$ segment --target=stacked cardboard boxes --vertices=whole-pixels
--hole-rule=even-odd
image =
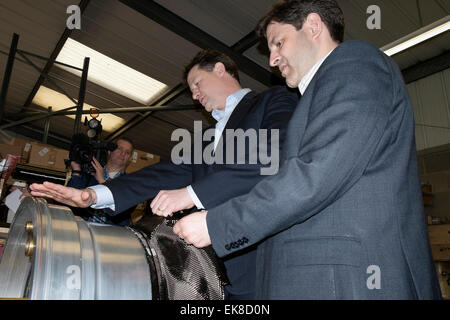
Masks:
[[[67,150],[59,149],[52,146],[47,145],[33,142],[31,145],[31,150],[29,159],[28,164],[34,166],[43,167],[59,171],[65,171],[66,168],[64,160],[68,159],[69,153]]]
[[[6,158],[7,154],[10,154],[16,156],[21,156],[22,148],[19,146],[12,145],[8,144],[0,144],[0,159],[2,159]]]
[[[54,147],[49,145],[27,140],[22,139],[18,138],[13,138],[10,143],[11,147],[20,149],[20,154],[16,154],[21,157],[20,159],[20,163],[25,164],[32,166],[45,168],[58,171],[66,171],[65,161],[63,160],[68,159],[68,151]]]
[[[20,163],[32,166],[45,168],[60,171],[65,171],[66,169],[64,160],[68,158],[68,151],[44,144],[19,138],[13,138],[9,144],[0,144],[0,154],[3,156],[9,153],[15,155],[20,156]],[[130,162],[126,169],[127,173],[133,172],[150,165],[160,162],[160,156],[140,150],[134,150],[131,157]]]
[[[432,252],[433,258],[435,261],[436,268],[439,282],[441,287],[442,295],[444,299],[450,299],[450,224],[442,224],[440,225],[428,225],[428,231]]]
[[[155,164],[159,162],[160,160],[160,156],[138,150],[134,150],[131,157],[130,162],[126,169],[126,172],[129,173],[139,170],[147,166]]]
[[[14,138],[10,141],[10,145],[21,148],[20,149],[20,154],[17,154],[21,157],[20,159],[20,163],[27,164],[30,156],[31,146],[32,141],[19,138]]]

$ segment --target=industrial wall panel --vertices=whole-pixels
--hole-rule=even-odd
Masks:
[[[407,86],[413,107],[416,125],[416,141],[418,150],[422,150],[439,146],[450,143],[450,68],[444,71],[425,78],[412,83]]]

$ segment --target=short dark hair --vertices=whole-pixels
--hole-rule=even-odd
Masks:
[[[238,68],[236,64],[230,57],[223,53],[219,51],[212,49],[206,49],[199,52],[191,61],[191,62],[184,67],[183,76],[183,80],[187,83],[187,78],[189,73],[191,69],[198,65],[199,69],[205,70],[211,72],[218,61],[225,65],[225,70],[239,82],[239,72]]]
[[[132,149],[133,151],[134,149],[134,144],[132,140],[130,138],[126,137],[119,137],[121,138],[117,138],[115,141],[116,144],[119,140],[122,140],[128,142],[130,145],[131,143]]]
[[[333,40],[339,43],[343,42],[345,25],[344,16],[343,11],[335,0],[282,0],[274,4],[272,8],[258,23],[256,30],[257,34],[262,37],[266,37],[266,32],[267,28],[271,22],[275,22],[293,25],[297,30],[301,29],[308,15],[312,13],[318,14],[324,22],[328,29]]]

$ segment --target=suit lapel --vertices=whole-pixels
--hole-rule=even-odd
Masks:
[[[254,100],[258,93],[251,91],[244,96],[239,103],[235,108],[227,122],[225,127],[220,137],[219,144],[223,143],[224,135],[226,135],[226,130],[229,129],[236,130],[241,122],[247,115],[249,111],[254,104]],[[225,138],[225,142],[226,142],[228,138]]]
[[[299,150],[301,147],[304,135],[306,129],[311,108],[314,108],[312,92],[313,92],[320,74],[326,65],[335,58],[339,55],[341,46],[338,46],[325,60],[317,71],[305,92],[301,98],[292,116],[287,129],[286,138],[283,149],[283,153],[284,159],[297,155]]]
[[[283,147],[283,153],[284,159],[297,155],[303,139],[307,124],[312,102],[312,96],[313,88],[315,85],[317,77],[314,78],[309,85],[307,90],[298,103],[292,116],[287,128],[286,137]]]

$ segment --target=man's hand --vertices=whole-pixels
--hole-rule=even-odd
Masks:
[[[153,200],[150,205],[154,214],[165,217],[170,216],[175,212],[182,210],[193,208],[194,204],[186,188],[187,187],[175,190],[161,190]]]
[[[72,170],[80,171],[81,169],[81,168],[80,164],[74,161],[71,161],[71,164]]]
[[[211,244],[211,242],[207,227],[206,219],[207,211],[202,211],[190,214],[185,217],[181,219],[174,225],[173,229],[174,233],[184,240],[186,243],[191,244],[198,248],[202,248],[207,246]]]
[[[39,197],[45,197],[50,198],[62,203],[69,205],[69,206],[85,208],[90,206],[96,203],[97,199],[96,194],[94,190],[88,188],[83,190],[67,187],[61,185],[48,182],[44,182],[43,184],[34,184],[30,185],[31,195]]]
[[[97,180],[99,184],[102,184],[106,181],[104,177],[104,169],[95,157],[93,157],[93,159],[91,162],[91,163],[93,167],[96,171],[95,173],[91,173],[96,179]]]

